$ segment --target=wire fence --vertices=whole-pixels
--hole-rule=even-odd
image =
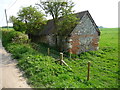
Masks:
[[[65,64],[64,65],[66,65],[67,67],[70,68],[74,73],[78,73],[78,71],[74,71],[74,70],[72,70],[73,68],[78,67],[73,65],[73,66],[70,66],[71,64],[69,62],[72,62],[68,60],[80,60],[81,59],[74,56],[74,57],[71,57],[71,54],[66,54],[66,53],[61,54],[63,55],[61,60],[61,56],[60,55],[61,52],[59,52],[56,50],[51,48],[47,48],[45,47],[45,48],[42,47],[43,48],[39,47],[39,44],[36,49],[38,49],[38,51],[40,51],[41,53],[44,53],[46,55],[50,56],[56,59],[56,60],[58,62],[58,60],[61,65]],[[113,70],[111,70],[111,68],[106,68],[106,66],[104,65],[104,63],[102,65],[101,62],[100,62],[96,64],[96,62],[92,62],[91,63],[87,61],[84,62],[84,61],[81,61],[81,63],[79,63],[79,65],[81,67],[81,69],[78,69],[79,71],[81,71],[81,69],[87,70],[83,72],[86,72],[85,76],[87,76],[87,80],[89,80],[89,77],[90,77],[90,73],[94,74],[94,73],[97,74],[97,73],[108,73],[108,72],[112,74],[113,73],[114,74],[114,73],[117,73],[117,70],[113,71]],[[67,59],[67,63],[66,63],[66,59]],[[63,64],[61,64],[60,62],[62,62]],[[59,61],[60,59],[61,61]],[[92,77],[94,77],[93,75]],[[45,51],[43,52],[43,51]],[[64,59],[62,60],[62,59]],[[78,65],[78,64],[77,65]]]

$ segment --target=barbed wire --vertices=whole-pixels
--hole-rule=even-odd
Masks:
[[[96,64],[91,65],[92,67],[91,68],[93,68],[94,70],[103,70],[103,71],[109,71],[113,73],[116,73],[117,71],[114,71],[107,68],[105,68],[105,66],[100,66]],[[94,68],[95,67],[95,68]],[[96,68],[97,67],[97,68]]]

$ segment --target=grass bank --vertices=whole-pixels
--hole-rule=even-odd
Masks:
[[[19,32],[17,32],[13,30],[5,30],[4,28],[2,35],[3,35],[2,40],[4,47],[11,53],[13,58],[17,59],[18,63],[18,67],[23,71],[24,71],[24,76],[28,79],[28,83],[33,87],[48,88],[117,88],[118,86],[118,74],[120,73],[118,70],[118,30],[115,28],[107,29],[101,29],[100,45],[100,49],[98,51],[94,51],[86,52],[81,54],[79,58],[77,55],[75,59],[64,58],[64,61],[73,69],[71,70],[66,66],[60,66],[58,62],[54,62],[57,60],[55,59],[59,57],[59,52],[55,49],[51,47],[50,46],[50,51],[51,53],[48,57],[47,53],[47,49],[49,46],[41,44],[36,44],[32,43],[28,40],[27,36]],[[91,62],[90,73],[90,79],[88,82],[86,78],[87,76],[87,64],[89,60]]]

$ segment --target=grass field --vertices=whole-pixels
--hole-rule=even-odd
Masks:
[[[11,38],[12,38],[13,33],[9,34],[11,31],[10,31],[3,30],[3,36],[2,38],[3,44],[8,51],[12,53],[13,57],[14,58],[18,60],[18,65],[21,70],[24,71],[24,74],[27,79],[28,79],[28,83],[33,87],[37,87],[44,88],[42,87],[51,88],[117,88],[118,86],[118,75],[120,72],[118,69],[118,29],[116,28],[104,28],[100,30],[101,32],[100,40],[99,45],[100,47],[98,51],[93,51],[82,53],[79,58],[79,56],[75,56],[77,57],[72,59],[66,58],[64,56],[64,60],[69,66],[69,67],[62,65],[64,66],[62,66],[55,62],[56,58],[59,57],[59,52],[55,50],[56,49],[50,47],[50,49],[51,53],[49,57],[47,54],[47,49],[49,46],[42,44],[21,43],[21,44],[13,42],[12,43],[12,39],[8,39]],[[87,64],[89,60],[91,62],[90,71],[90,79],[91,80],[87,81]],[[69,68],[70,66],[72,69],[71,71]],[[7,38],[7,35],[8,36],[10,37]],[[16,32],[14,31],[12,31],[12,32]],[[9,40],[9,44],[8,42]]]

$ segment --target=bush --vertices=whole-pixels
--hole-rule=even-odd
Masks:
[[[7,44],[12,42],[13,43],[17,43],[21,44],[24,43],[28,43],[29,41],[28,36],[20,32],[17,32],[12,29],[6,30],[7,29],[3,29],[2,32],[2,39],[4,47],[6,44],[7,46]]]

